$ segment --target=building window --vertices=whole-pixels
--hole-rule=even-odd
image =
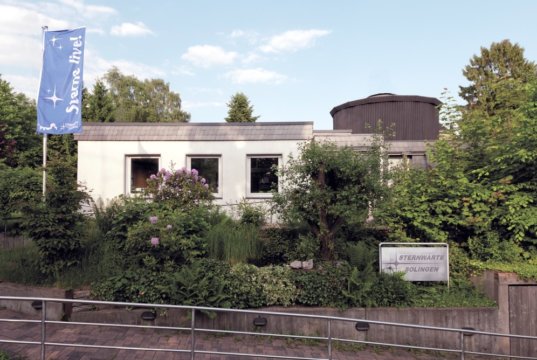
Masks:
[[[187,165],[189,169],[196,169],[201,177],[202,176],[206,180],[209,187],[214,196],[218,197],[222,197],[221,186],[222,181],[220,177],[222,173],[221,168],[221,160],[220,156],[211,156],[203,155],[195,156],[187,156]]]
[[[247,183],[248,188],[247,191],[248,196],[253,197],[268,197],[271,195],[271,191],[278,189],[278,182],[277,169],[281,162],[281,156],[248,156],[247,165],[248,176]]]
[[[389,155],[388,158],[388,166],[389,170],[400,169],[400,168],[404,169],[408,169],[410,164],[412,160],[412,155]]]
[[[140,193],[143,189],[147,187],[147,180],[152,174],[156,174],[159,170],[159,166],[160,156],[127,156],[126,166],[127,168],[127,188],[129,193]]]

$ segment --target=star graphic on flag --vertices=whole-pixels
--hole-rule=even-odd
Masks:
[[[63,99],[56,96],[56,86],[54,89],[53,95],[49,97],[45,97],[45,99],[51,100],[53,103],[55,108],[57,100],[58,101],[63,101]]]
[[[53,47],[55,47],[55,45],[56,41],[60,40],[60,38],[56,38],[55,35],[50,39],[50,43],[51,42]]]

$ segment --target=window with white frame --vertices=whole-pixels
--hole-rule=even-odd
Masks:
[[[278,189],[278,180],[277,169],[280,164],[281,166],[281,155],[249,155],[247,158],[247,196],[252,197],[270,197],[272,191]]]
[[[210,189],[214,196],[218,197],[222,197],[222,178],[221,180],[222,172],[221,168],[222,164],[221,157],[220,155],[187,155],[187,165],[188,169],[196,169],[200,175],[205,179]]]
[[[140,193],[143,189],[147,187],[147,180],[152,174],[156,174],[159,170],[160,160],[160,155],[149,155],[145,156],[139,155],[126,156],[126,185],[127,193]]]

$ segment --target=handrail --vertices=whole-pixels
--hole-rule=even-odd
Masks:
[[[45,359],[47,346],[55,346],[81,348],[92,348],[125,350],[175,352],[190,353],[193,360],[197,354],[229,355],[231,356],[297,359],[308,360],[332,359],[334,342],[364,344],[369,345],[411,349],[415,349],[460,354],[460,359],[464,360],[465,355],[474,355],[520,359],[537,360],[537,357],[532,357],[470,351],[465,348],[465,337],[473,335],[482,335],[515,339],[524,339],[533,340],[537,345],[537,336],[520,335],[482,331],[472,329],[443,327],[354,318],[333,316],[280,312],[274,311],[219,308],[200,306],[157,304],[70,299],[38,297],[6,296],[0,296],[0,300],[17,301],[42,301],[41,320],[29,319],[4,319],[0,318],[0,322],[16,322],[39,323],[41,332],[40,341],[0,339],[0,343],[13,343],[35,345],[41,345],[41,359]],[[189,349],[172,349],[88,344],[47,342],[47,324],[63,325],[67,327],[72,325],[85,326],[100,326],[114,328],[143,328],[186,331],[190,331],[191,345]],[[189,327],[148,325],[136,325],[112,323],[64,321],[46,320],[48,303],[68,303],[143,308],[166,309],[177,309],[189,311],[191,319]],[[202,332],[238,335],[268,336],[280,338],[318,340],[327,341],[327,358],[294,357],[266,354],[253,354],[202,350],[196,348],[196,332]],[[226,313],[249,314],[321,320],[327,321],[326,336],[314,336],[295,334],[282,334],[263,332],[211,329],[196,327],[196,311],[206,311]],[[459,348],[442,348],[370,341],[334,337],[332,331],[332,324],[336,321],[355,323],[359,322],[368,324],[438,331],[459,334]]]

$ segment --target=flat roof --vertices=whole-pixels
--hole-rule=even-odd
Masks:
[[[242,140],[255,141],[294,140],[306,140],[313,137],[313,122],[270,122],[248,123],[140,123],[118,122],[116,123],[83,123],[82,132],[73,136],[76,141],[238,141]]]

